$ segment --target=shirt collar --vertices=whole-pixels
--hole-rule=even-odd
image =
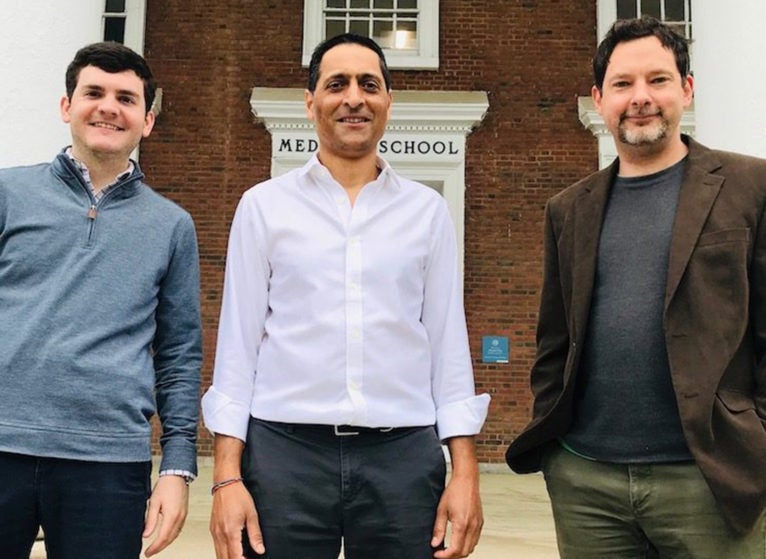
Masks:
[[[65,151],[65,153],[78,169],[81,173],[88,184],[92,187],[92,182],[90,178],[90,173],[85,163],[75,158],[72,153],[72,146],[68,146]],[[106,187],[102,191],[119,182],[125,179],[131,175],[135,168],[135,163],[129,158],[127,168],[116,176],[114,180]]]
[[[376,158],[376,164],[380,172],[376,180],[384,187],[389,188],[400,189],[401,185],[398,177],[388,162],[378,155]],[[319,180],[327,179],[332,177],[328,169],[319,161],[317,153],[314,153],[304,166],[299,171],[300,178],[312,177]]]

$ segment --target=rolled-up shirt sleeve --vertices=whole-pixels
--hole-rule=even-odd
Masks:
[[[230,232],[213,378],[213,383],[202,399],[203,418],[206,428],[213,433],[227,435],[245,441],[249,419],[259,351],[264,332],[264,326],[268,308],[269,265],[263,249],[264,231],[258,216],[258,209],[248,191],[241,200],[234,217]]]
[[[442,440],[457,436],[467,436],[479,434],[487,415],[490,399],[488,394],[476,395],[463,303],[462,286],[457,255],[457,246],[454,230],[444,201],[434,220],[431,251],[426,271],[422,318],[429,337],[432,367],[431,374],[432,390],[436,411],[436,425],[439,436]]]

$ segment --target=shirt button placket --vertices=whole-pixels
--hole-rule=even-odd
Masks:
[[[364,421],[366,404],[362,391],[363,387],[362,379],[363,375],[363,318],[362,295],[362,246],[361,239],[358,235],[350,234],[347,240],[346,251],[345,298],[346,302],[346,377],[347,389],[354,411],[354,419],[358,421]]]

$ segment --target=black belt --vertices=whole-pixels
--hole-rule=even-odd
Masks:
[[[404,427],[368,427],[352,425],[335,425],[292,423],[258,420],[290,431],[306,432],[308,431],[323,435],[338,437],[349,437],[361,435],[384,435],[424,428],[420,426]]]

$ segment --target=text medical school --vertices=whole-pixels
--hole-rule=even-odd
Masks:
[[[389,153],[399,155],[456,155],[461,152],[452,140],[427,140],[423,139],[417,140],[384,140],[379,141],[378,150],[382,156]],[[307,139],[299,138],[282,138],[279,144],[278,153],[314,153],[318,147],[317,141],[312,138]]]

